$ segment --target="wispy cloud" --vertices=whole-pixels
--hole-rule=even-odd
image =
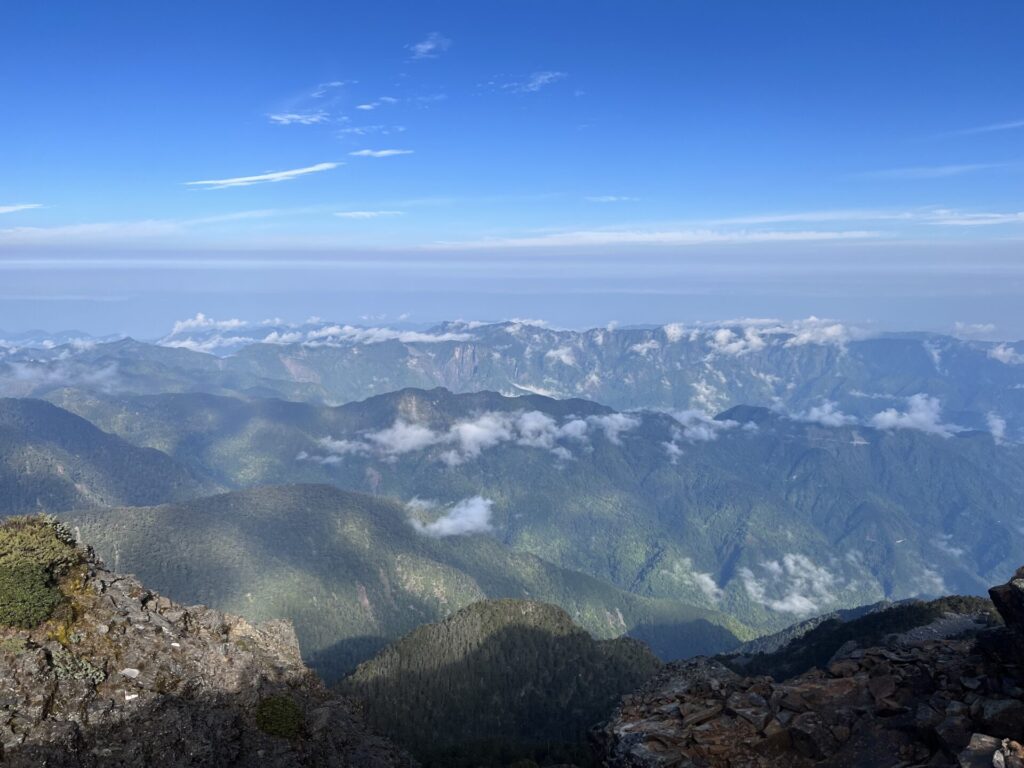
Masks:
[[[964,212],[948,210],[941,210],[933,212],[932,222],[952,226],[984,226],[1019,223],[1024,223],[1024,211],[1016,212]]]
[[[357,83],[359,81],[351,80],[336,80],[318,84],[314,91],[309,95],[313,98],[323,98],[333,91],[348,85]]]
[[[891,179],[928,179],[947,178],[980,171],[1006,167],[1006,163],[975,163],[971,164],[957,164],[892,168],[865,172],[857,175],[864,178]]]
[[[707,227],[759,225],[767,224],[832,223],[857,221],[866,222],[901,222],[956,226],[983,226],[1024,222],[1024,211],[995,212],[989,211],[978,212],[933,207],[903,210],[847,209],[749,215],[705,220],[699,223]]]
[[[425,246],[429,249],[521,248],[540,247],[570,247],[632,245],[652,245],[677,246],[725,243],[800,242],[876,238],[880,233],[868,231],[787,231],[729,232],[710,230],[670,230],[654,231],[632,230],[590,230],[504,238],[488,238],[469,241],[444,241]]]
[[[357,105],[356,109],[363,111],[372,111],[383,105],[395,104],[399,102],[398,98],[387,96],[383,96],[373,101]]]
[[[436,32],[431,32],[424,40],[407,45],[406,48],[412,52],[412,58],[416,60],[429,59],[436,58],[449,49],[452,44],[451,40]]]
[[[256,175],[219,179],[184,182],[186,185],[208,189],[220,189],[233,187],[248,186],[265,183],[275,183],[289,180],[310,174],[330,170],[339,167],[342,163],[334,162],[323,162],[314,165],[296,169],[270,172]]]
[[[364,149],[355,151],[348,153],[352,156],[361,157],[382,158],[387,157],[413,154],[414,150],[400,149],[388,149],[378,150]]]
[[[527,93],[539,91],[545,87],[568,77],[566,72],[546,70],[534,72],[524,79],[506,83],[501,86],[502,89],[520,93]]]
[[[942,135],[952,136],[955,135],[966,135],[990,133],[1024,128],[1024,119],[1001,122],[954,131]]]
[[[305,125],[311,125],[323,123],[328,121],[329,117],[327,113],[323,111],[301,113],[293,112],[268,114],[268,118],[272,123],[282,125],[290,125],[294,124]]]
[[[5,214],[28,210],[36,209],[44,207],[40,204],[16,204],[12,205],[0,206],[0,214]]]
[[[584,199],[588,202],[599,203],[635,202],[639,199],[635,197],[612,195],[601,195],[599,196],[588,196]]]
[[[378,210],[374,211],[348,211],[336,212],[334,215],[338,217],[350,219],[371,219],[383,217],[399,216],[404,215],[404,212],[391,210]]]
[[[406,131],[405,126],[395,125],[371,124],[373,125],[355,126],[349,126],[338,130],[339,136],[362,136],[374,134],[389,135],[393,133],[401,133]]]

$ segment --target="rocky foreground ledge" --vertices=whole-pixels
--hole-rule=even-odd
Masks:
[[[329,693],[302,661],[294,631],[287,621],[253,625],[241,618],[199,606],[184,607],[149,590],[132,577],[107,571],[89,550],[75,547],[76,560],[63,569],[59,580],[60,602],[51,617],[30,629],[0,628],[0,766],[71,768],[119,766],[364,766],[378,768],[415,766],[414,761],[391,744],[368,733],[350,701]],[[13,554],[0,548],[0,567]]]
[[[989,592],[1006,625],[965,622],[949,617],[936,621],[937,628],[959,625],[955,637],[927,628],[889,637],[879,647],[863,648],[847,642],[827,664],[781,682],[767,676],[744,676],[709,658],[670,664],[638,694],[626,697],[610,722],[596,733],[609,768],[757,768],[820,766],[855,768],[938,766],[1024,768],[1024,599],[1024,568],[1008,583]]]

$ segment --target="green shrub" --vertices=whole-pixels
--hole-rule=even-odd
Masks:
[[[73,534],[65,524],[50,516],[41,515],[9,518],[0,523],[0,625],[28,628],[33,628],[50,617],[62,598],[56,582],[84,560],[83,553],[76,545]]]
[[[61,593],[52,583],[49,572],[41,566],[28,563],[20,563],[12,565],[0,563],[0,625],[31,629],[49,618],[61,600]]]
[[[256,717],[257,726],[265,733],[274,736],[291,739],[297,738],[301,734],[304,723],[302,711],[291,697],[284,695],[277,695],[263,698],[257,706]]]
[[[9,517],[0,525],[0,565],[14,566],[21,564],[29,564],[41,567],[55,577],[62,576],[83,560],[82,553],[76,545],[74,537],[67,525],[49,515]]]

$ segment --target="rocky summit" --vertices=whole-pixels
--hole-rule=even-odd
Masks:
[[[4,578],[4,625],[0,630],[0,765],[21,767],[166,766],[415,766],[415,762],[389,743],[368,733],[350,701],[330,693],[302,662],[292,625],[281,620],[256,626],[243,619],[201,606],[184,607],[147,589],[135,578],[106,570],[89,549],[76,546],[59,523],[25,518],[5,523],[0,550],[0,577]],[[27,571],[24,560],[40,559],[38,542],[49,526],[58,536],[47,551],[67,551],[50,559],[54,600],[46,602],[46,585],[31,592],[9,576]],[[41,621],[30,609],[39,603],[52,613]],[[32,542],[27,559],[15,548],[26,543],[26,529]]]
[[[817,766],[852,768],[931,766],[1024,768],[1024,568],[1008,584],[991,590],[993,601],[1006,624],[948,615],[924,627],[889,636],[873,647],[859,647],[856,642],[845,642],[823,667],[816,667],[782,681],[766,675],[745,675],[732,659],[696,659],[668,665],[639,692],[625,698],[610,722],[595,733],[609,768],[750,768]]]

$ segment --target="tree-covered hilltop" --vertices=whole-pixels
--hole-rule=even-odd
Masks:
[[[370,724],[408,748],[428,766],[454,768],[507,765],[532,759],[544,765],[559,762],[591,765],[591,758],[586,743],[587,730],[609,716],[619,697],[642,685],[661,665],[644,645],[629,639],[595,641],[561,609],[538,602],[517,600],[490,600],[472,604],[440,622],[421,626],[362,665],[342,684],[343,691],[362,700]]]
[[[752,635],[748,629],[717,612],[675,601],[636,596],[592,577],[558,567],[530,554],[512,551],[487,533],[436,538],[413,526],[413,510],[395,501],[347,492],[329,486],[297,485],[264,487],[156,507],[92,510],[74,514],[70,519],[113,568],[133,572],[158,589],[184,602],[201,602],[257,620],[286,617],[294,622],[306,659],[328,680],[339,678],[385,645],[421,624],[442,618],[477,600],[507,597],[542,600],[561,606],[579,624],[603,639],[631,633],[651,642],[666,658],[727,650]]]
[[[38,511],[53,512],[92,507],[132,504],[149,504],[187,499],[217,489],[217,484],[202,479],[206,473],[191,471],[161,451],[135,445],[117,436],[105,433],[88,421],[42,400],[22,399],[0,399],[0,510],[0,515]]]

